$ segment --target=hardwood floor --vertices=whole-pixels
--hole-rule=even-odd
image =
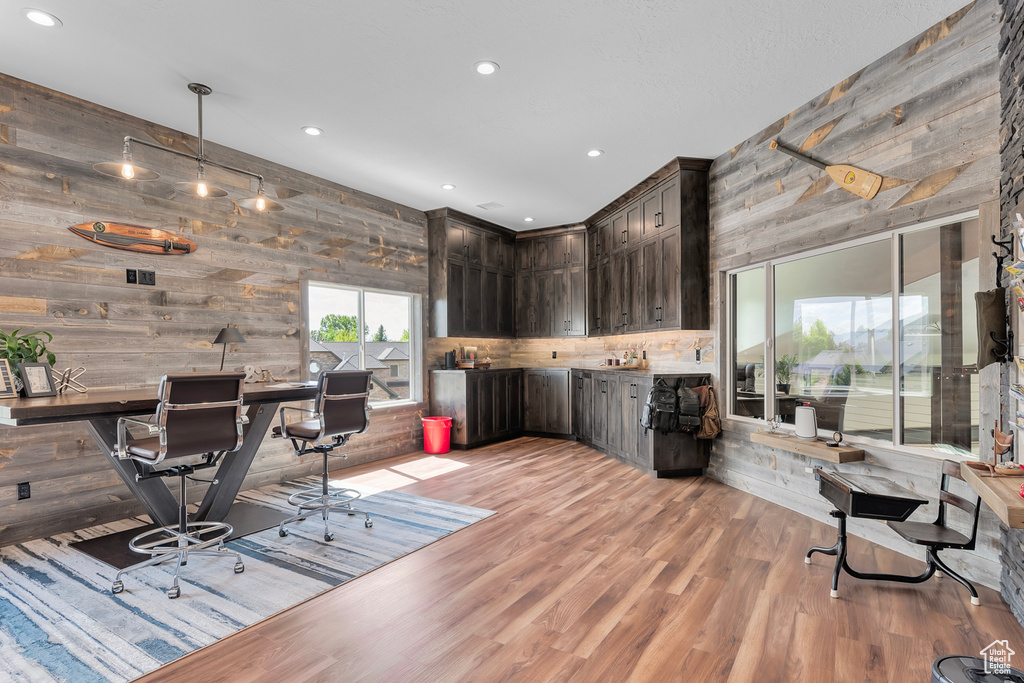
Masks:
[[[154,672],[140,681],[287,681],[293,683],[340,681],[599,681],[848,682],[928,680],[933,659],[945,654],[975,654],[995,639],[1007,639],[1013,648],[1024,652],[1024,633],[996,592],[979,587],[983,606],[971,607],[967,591],[947,577],[914,586],[840,579],[840,599],[829,598],[831,559],[816,555],[813,566],[802,562],[808,546],[833,543],[834,528],[706,478],[655,480],[574,442],[524,438],[463,453],[406,456],[343,471],[344,477],[425,496],[497,510],[496,515]],[[849,562],[866,571],[918,572],[921,563],[852,537]],[[373,531],[387,533],[383,521]]]

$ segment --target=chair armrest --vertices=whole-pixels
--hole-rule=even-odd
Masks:
[[[117,423],[117,447],[113,454],[119,459],[131,459],[128,454],[126,441],[128,435],[127,424],[130,424],[147,428],[149,436],[159,435],[161,446],[166,446],[166,433],[160,426],[147,421],[124,417],[119,417]]]
[[[281,435],[283,438],[287,436],[285,412],[290,411],[305,413],[311,415],[316,419],[319,419],[319,414],[312,410],[289,406],[280,407],[279,415]]]

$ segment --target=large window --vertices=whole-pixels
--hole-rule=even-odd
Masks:
[[[309,324],[310,376],[315,377],[326,370],[365,369],[372,371],[370,401],[376,405],[418,399],[416,363],[418,358],[415,296],[403,293],[379,291],[312,282],[308,285],[307,310]]]
[[[882,237],[736,272],[730,275],[731,414],[741,417],[776,417],[785,423],[793,423],[796,405],[814,406],[820,432],[829,434],[836,429],[849,436],[965,454],[978,453],[978,410],[977,339],[973,292],[978,290],[978,220],[970,217],[898,231]]]

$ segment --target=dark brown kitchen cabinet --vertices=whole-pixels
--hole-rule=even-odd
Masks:
[[[431,370],[430,383],[430,410],[432,415],[452,417],[451,444],[455,447],[467,448],[490,442],[515,437],[522,431],[522,381],[523,371],[519,369],[501,369],[497,370]]]
[[[515,233],[448,208],[428,212],[428,231],[430,307],[430,335],[436,337],[458,336],[515,337]]]
[[[587,336],[587,316],[586,238],[582,230],[564,233],[522,237],[517,242],[517,301],[516,305],[517,337],[542,337]]]
[[[524,414],[523,423],[525,432],[538,434],[571,435],[571,421],[570,371],[566,369],[530,369],[523,372],[524,390]]]
[[[645,430],[639,423],[647,396],[656,379],[662,379],[675,388],[682,382],[691,387],[709,379],[708,375],[663,374],[629,370],[618,371],[574,369],[572,373],[573,393],[573,430],[577,440],[655,477],[699,475],[709,462],[710,441],[694,439],[692,435],[678,432],[667,434]]]
[[[587,253],[598,258],[599,264],[590,263],[590,278],[598,277],[599,282],[590,284],[588,290],[588,333],[593,336],[663,329],[706,329],[710,323],[710,277],[707,172],[711,162],[705,160],[677,158],[591,218],[587,232]],[[602,230],[610,231],[613,242],[609,251],[601,239]],[[600,260],[609,254],[608,278],[602,277]]]

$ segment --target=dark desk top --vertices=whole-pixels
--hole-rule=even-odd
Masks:
[[[19,426],[57,423],[144,414],[154,412],[158,403],[156,386],[138,389],[102,389],[80,394],[76,392],[51,397],[0,399],[0,425]],[[307,400],[315,397],[317,389],[315,384],[282,383],[267,385],[258,383],[244,385],[244,404],[274,403]]]
[[[902,486],[882,477],[866,475],[832,472],[816,469],[815,473],[816,477],[826,479],[849,494],[859,494],[908,501],[918,501],[922,503],[927,503],[928,499],[917,494]]]

